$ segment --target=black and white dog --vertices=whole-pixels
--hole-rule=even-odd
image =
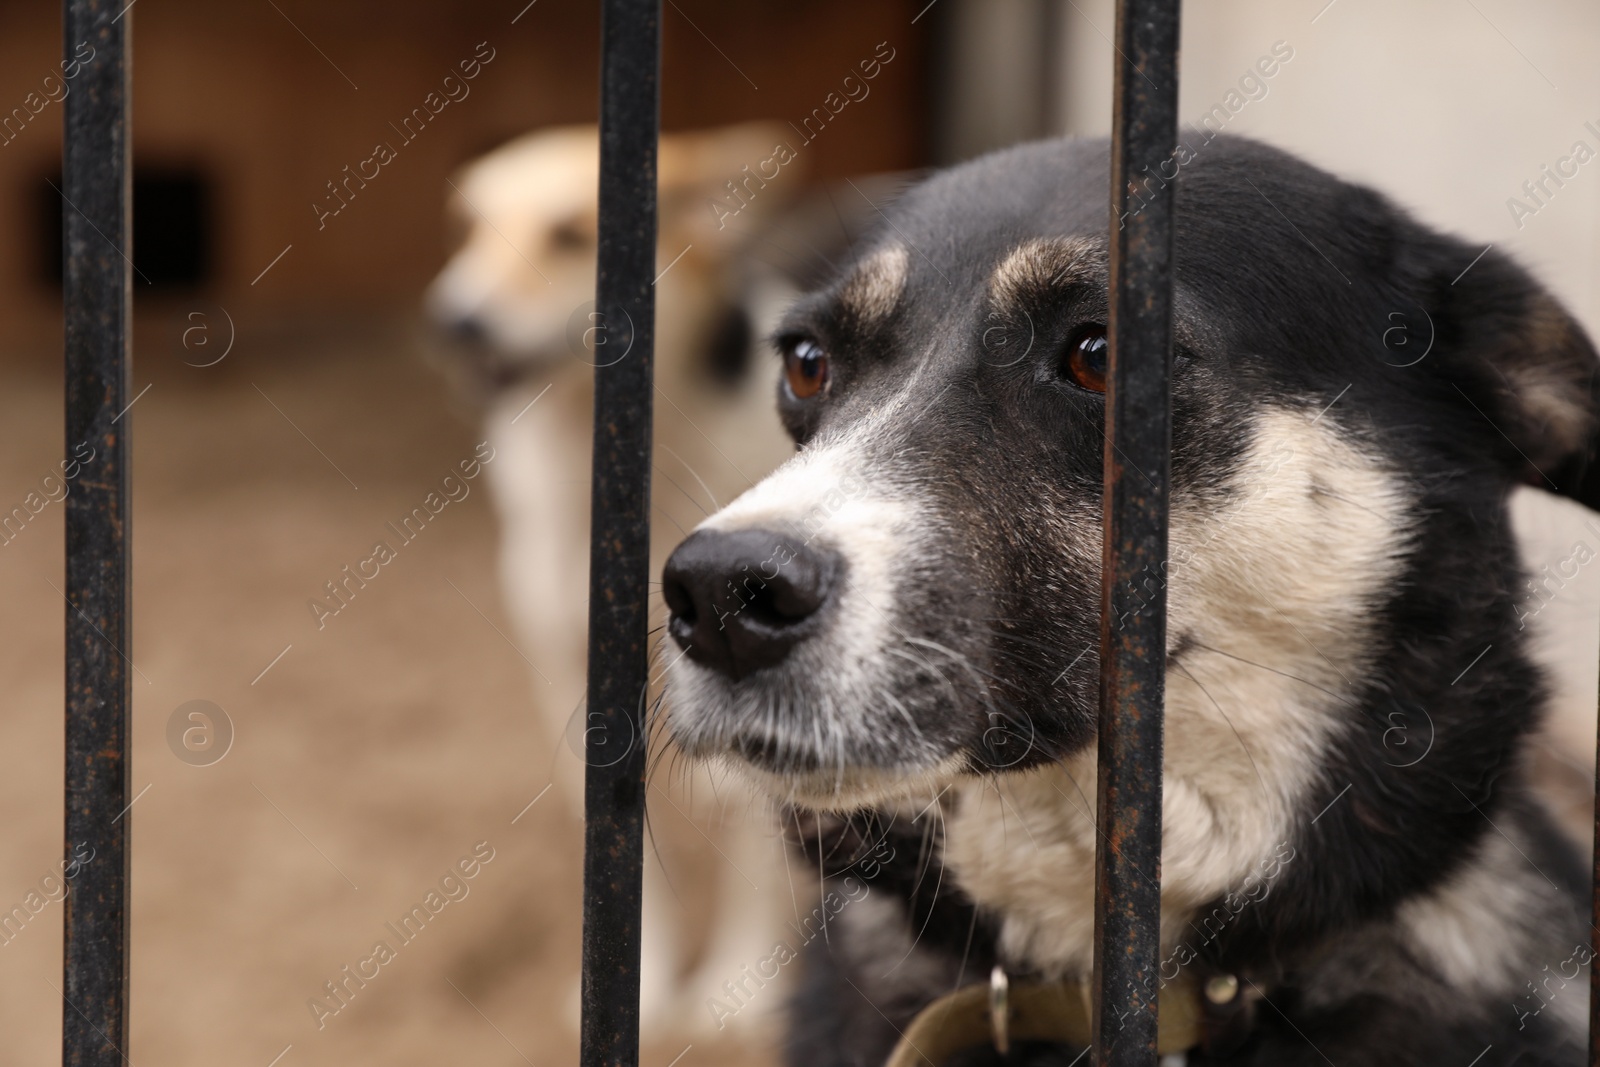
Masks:
[[[1523,580],[1506,512],[1512,486],[1528,480],[1594,505],[1600,484],[1589,465],[1600,439],[1600,361],[1578,324],[1507,258],[1426,230],[1381,197],[1261,145],[1224,136],[1179,156],[1170,565],[1116,600],[1133,612],[1158,582],[1169,589],[1161,978],[1230,975],[1242,991],[1224,1038],[1188,1053],[1190,1064],[1579,1064],[1590,945],[1584,867],[1527,790],[1523,742],[1540,718],[1545,689],[1517,631],[1516,592]],[[1001,964],[1014,974],[1073,979],[1091,970],[1098,627],[1107,272],[1107,143],[1068,141],[1021,146],[945,172],[906,193],[832,284],[800,301],[779,332],[787,370],[779,407],[800,454],[703,525],[676,550],[663,575],[672,637],[686,651],[670,672],[671,730],[686,751],[739,768],[781,804],[825,877],[855,879],[827,937],[810,942],[788,1052],[794,1065],[879,1064],[909,1018],[931,1000]],[[1029,1062],[1069,1064],[1080,1049],[1028,1049]],[[870,877],[851,862],[875,854]]]

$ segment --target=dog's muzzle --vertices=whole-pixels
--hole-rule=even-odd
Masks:
[[[837,553],[809,543],[795,549],[783,534],[757,529],[727,531],[703,529],[691,534],[669,557],[663,575],[663,597],[671,613],[667,629],[689,658],[734,680],[781,663],[793,648],[822,629],[844,564]]]

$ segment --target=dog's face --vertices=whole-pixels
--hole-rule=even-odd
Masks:
[[[454,180],[447,212],[460,236],[458,247],[427,292],[426,303],[431,319],[462,341],[459,352],[484,387],[511,384],[530,371],[589,357],[585,347],[594,295],[598,229],[598,133],[594,126],[549,129],[520,138],[469,164]],[[663,135],[658,152],[660,267],[688,248],[662,279],[658,349],[670,358],[709,328],[706,321],[726,309],[722,274],[752,221],[783,203],[792,190],[777,183],[755,191],[748,211],[739,211],[738,226],[720,226],[711,201],[733,199],[725,184],[744,178],[743,169],[768,157],[782,133],[766,124],[755,123],[701,132]]]
[[[564,350],[567,314],[591,297],[597,242],[597,133],[590,127],[543,131],[515,141],[471,164],[456,178],[447,209],[452,226],[461,236],[459,246],[426,295],[428,308],[435,321],[473,341],[480,338],[512,359],[501,360],[501,373],[509,373],[515,362],[554,358]]]
[[[832,809],[882,803],[963,774],[1018,769],[1079,752],[1092,740],[1097,699],[1108,262],[1106,143],[1087,141],[1028,145],[943,173],[905,195],[832,284],[799,302],[778,334],[787,369],[778,404],[800,455],[705,523],[675,552],[663,580],[672,636],[686,652],[671,667],[673,735],[689,753],[732,761],[782,799]],[[1569,317],[1510,262],[1477,249],[1423,230],[1377,196],[1263,147],[1222,137],[1180,157],[1173,404],[1171,549],[1166,571],[1112,597],[1118,615],[1135,612],[1161,584],[1169,588],[1168,744],[1183,743],[1178,717],[1217,698],[1183,664],[1194,649],[1261,664],[1328,692],[1347,688],[1379,651],[1380,621],[1417,542],[1423,512],[1459,509],[1468,539],[1474,515],[1499,516],[1508,487],[1528,475],[1575,493],[1595,436],[1595,353]],[[1336,723],[1295,720],[1231,691],[1269,740],[1255,751],[1256,778],[1289,791]]]

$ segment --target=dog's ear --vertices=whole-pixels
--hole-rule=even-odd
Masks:
[[[1500,449],[1520,479],[1572,498],[1592,509],[1600,509],[1600,358],[1585,331],[1559,301],[1508,258],[1491,249],[1473,262],[1474,249],[1454,241],[1439,241],[1426,257],[1431,268],[1421,272],[1422,304],[1429,309],[1432,331],[1431,342],[1438,359],[1433,373],[1444,373],[1453,389],[1489,423],[1482,432],[1505,439]]]
[[[790,202],[803,188],[803,160],[791,149],[792,133],[782,123],[752,122],[702,131],[677,133],[662,137],[658,178],[662,228],[684,231],[688,239],[710,240],[714,234],[726,239],[729,231],[746,233]]]

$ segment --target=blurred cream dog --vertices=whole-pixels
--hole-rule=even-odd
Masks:
[[[593,356],[582,347],[595,286],[598,142],[593,126],[546,130],[521,138],[472,163],[454,180],[449,212],[466,230],[465,240],[429,289],[426,305],[433,320],[463,341],[454,368],[487,397],[487,435],[500,456],[489,472],[503,526],[501,566],[506,599],[536,672],[535,690],[555,757],[553,775],[574,814],[582,809],[582,705],[584,693]],[[788,171],[724,227],[709,206],[746,165],[769,156],[783,129],[753,124],[699,133],[665,135],[659,153],[660,224],[657,299],[653,574],[658,574],[667,551],[703,518],[759,480],[794,451],[773,410],[779,360],[756,348],[793,290],[742,255],[751,227],[797,189],[799,178]],[[716,923],[695,974],[683,976],[696,947],[679,935],[685,917],[654,858],[647,862],[641,997],[644,1030],[711,1026],[702,1004],[771,945],[788,899],[779,842],[748,816],[749,800],[717,783],[714,795],[702,772],[695,780],[728,811],[725,826],[710,831],[718,851]],[[685,799],[666,796],[664,779],[651,788],[655,827],[677,823]]]

